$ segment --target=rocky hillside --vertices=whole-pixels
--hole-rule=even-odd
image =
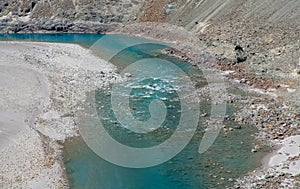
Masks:
[[[111,27],[115,27],[123,23],[131,22],[136,20],[139,11],[143,4],[139,1],[131,0],[0,0],[0,30],[5,31],[18,32],[22,31],[26,32],[47,31],[61,31],[65,32],[69,31],[74,32],[91,32],[95,33],[100,32],[104,32]]]
[[[44,30],[49,31],[95,32],[104,32],[113,27],[128,23],[149,21],[156,22],[166,22],[184,27],[189,30],[198,31],[202,22],[206,22],[216,20],[222,21],[222,23],[234,20],[237,21],[266,22],[299,27],[300,21],[300,1],[294,0],[267,0],[263,1],[253,0],[248,1],[246,0],[0,0],[0,30],[5,31],[18,32],[23,31],[27,32]]]

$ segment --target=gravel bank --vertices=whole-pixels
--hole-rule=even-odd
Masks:
[[[76,125],[75,113],[80,104],[84,102],[86,92],[99,88],[108,86],[111,82],[115,82],[119,80],[119,76],[114,73],[115,67],[93,55],[90,51],[77,45],[67,44],[56,44],[16,42],[0,42],[0,49],[1,55],[0,60],[0,96],[1,94],[0,105],[0,188],[68,188],[68,181],[65,179],[64,168],[62,161],[62,142],[69,137],[78,135],[78,129]]]

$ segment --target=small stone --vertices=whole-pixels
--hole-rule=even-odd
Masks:
[[[128,73],[125,73],[125,76],[128,77],[132,77],[132,74]]]
[[[252,149],[251,151],[252,153],[256,153],[257,151],[257,149]]]
[[[206,117],[207,115],[207,113],[202,114],[199,116],[203,117]]]
[[[275,177],[272,175],[267,175],[266,174],[265,179],[269,179]]]
[[[241,117],[240,117],[236,120],[238,123],[241,123],[245,120]]]

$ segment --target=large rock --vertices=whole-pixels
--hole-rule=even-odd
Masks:
[[[236,55],[237,63],[245,62],[247,59],[247,55],[243,48],[239,45],[236,45],[235,49]]]
[[[53,21],[52,20],[49,20],[45,21],[45,22],[41,24],[41,29],[45,30],[49,30],[50,31],[51,30],[55,30],[55,25]]]
[[[55,25],[55,31],[67,31],[68,30],[68,26],[66,24],[62,24],[58,23],[60,24]]]

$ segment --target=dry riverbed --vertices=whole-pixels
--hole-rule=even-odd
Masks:
[[[0,144],[0,188],[68,188],[68,183],[65,177],[64,168],[62,161],[62,142],[69,137],[78,135],[78,129],[76,125],[75,113],[80,104],[84,102],[86,92],[92,90],[108,86],[112,82],[119,80],[119,76],[114,73],[115,67],[93,55],[90,51],[77,45],[69,44],[58,44],[23,42],[0,42],[0,50],[1,54],[0,61]]]

